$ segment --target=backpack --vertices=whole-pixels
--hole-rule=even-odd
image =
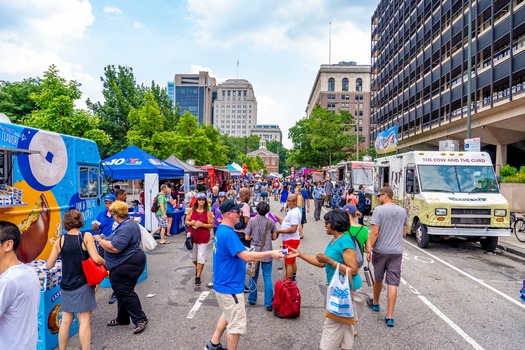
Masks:
[[[364,255],[361,246],[358,241],[357,238],[357,237],[363,226],[361,226],[361,227],[358,231],[355,236],[352,236],[350,232],[350,236],[353,242],[356,247],[355,252],[356,250],[356,255],[358,264],[358,268],[360,268],[363,266],[364,260]]]
[[[285,279],[277,281],[275,285],[275,290],[273,304],[272,306],[274,315],[280,318],[294,318],[299,317],[300,313],[301,296],[298,288],[296,283],[292,279],[286,278]]]
[[[151,207],[151,211],[152,213],[156,213],[160,208],[158,201],[158,198],[159,194],[157,194],[157,195],[154,199]]]

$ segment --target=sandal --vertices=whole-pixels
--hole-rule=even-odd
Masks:
[[[141,333],[145,328],[148,323],[147,319],[146,321],[139,322],[135,328],[134,327],[133,333],[136,334]]]
[[[114,319],[110,320],[107,324],[107,326],[114,326],[127,325],[130,323],[126,324],[122,324],[117,321],[117,319]]]
[[[170,244],[170,242],[165,240],[160,242],[158,243],[160,244]]]

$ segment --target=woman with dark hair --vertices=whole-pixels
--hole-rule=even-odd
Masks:
[[[190,257],[196,267],[195,286],[201,286],[201,276],[206,260],[206,251],[210,238],[210,231],[213,227],[213,217],[212,213],[209,209],[207,198],[205,193],[199,193],[192,208],[190,208],[186,216],[185,224],[189,227],[189,231],[193,239],[193,248],[190,252]]]
[[[222,213],[219,209],[220,204],[226,199],[226,193],[224,192],[219,192],[217,199],[213,204],[211,209],[213,216],[213,224],[214,232],[215,232],[222,221]]]
[[[358,197],[355,195],[354,190],[351,186],[348,190],[346,197],[346,205],[352,205],[356,206],[358,202]]]
[[[315,266],[325,268],[327,283],[329,283],[335,273],[339,273],[344,274],[348,271],[349,276],[352,276],[353,288],[352,294],[363,285],[358,272],[358,266],[355,249],[356,248],[352,240],[349,236],[343,233],[350,228],[350,223],[348,215],[345,211],[338,209],[334,209],[324,215],[326,234],[333,237],[332,238],[325,250],[324,254],[319,253],[315,256],[310,256],[293,248],[289,248],[293,253],[297,252],[298,257]],[[353,349],[354,337],[353,325],[337,321],[331,318],[326,317],[324,324],[320,348],[325,350],[334,349]],[[339,270],[336,271],[337,264],[339,264]]]
[[[51,269],[55,264],[60,254],[62,261],[62,279],[60,285],[62,299],[61,303],[62,319],[59,330],[59,343],[60,349],[66,349],[74,313],[78,312],[79,328],[79,338],[82,350],[90,349],[91,333],[90,329],[92,312],[96,307],[95,288],[88,285],[81,263],[88,255],[98,265],[104,264],[104,259],[98,254],[93,237],[89,232],[81,233],[80,230],[84,225],[81,212],[73,209],[66,212],[62,223],[67,232],[54,243],[50,256],[46,263],[46,268]]]
[[[146,327],[148,320],[142,308],[140,300],[134,289],[139,278],[144,270],[146,263],[146,258],[144,252],[140,249],[141,235],[139,224],[137,223],[128,216],[128,209],[126,203],[119,201],[115,201],[109,208],[117,225],[113,232],[109,238],[103,238],[97,235],[94,237],[104,251],[106,266],[110,273],[110,283],[117,298],[118,306],[118,311],[117,318],[110,320],[106,326],[130,325],[130,320],[136,325],[132,333],[137,334],[143,331]]]
[[[245,231],[245,240],[250,242],[250,246],[256,251],[268,251],[273,250],[271,241],[277,239],[275,222],[266,216],[270,210],[270,205],[266,202],[262,201],[257,204],[256,208],[258,215],[248,221]],[[257,298],[257,283],[259,272],[262,267],[262,272],[264,283],[264,305],[268,311],[272,311],[273,297],[272,274],[272,259],[268,258],[260,261],[257,266],[255,274],[250,280],[250,288],[248,299],[250,305],[255,305]]]

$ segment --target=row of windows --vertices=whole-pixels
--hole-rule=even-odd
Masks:
[[[333,78],[329,78],[328,81],[328,91],[332,92],[335,91],[335,79]],[[343,78],[342,83],[342,87],[341,91],[349,91],[349,81],[347,78]],[[356,87],[355,91],[362,92],[362,79],[357,77],[356,82]]]
[[[247,108],[252,109],[252,105],[250,103],[249,105],[243,104],[244,105],[239,104],[239,105],[234,104],[230,105],[231,104],[221,105],[219,102],[217,105],[218,108]]]
[[[337,95],[333,94],[327,94],[327,100],[337,100]],[[341,95],[341,99],[344,100],[350,100],[350,95]],[[363,100],[363,95],[355,95],[355,97],[354,97],[356,101],[359,100]]]
[[[247,95],[247,91],[245,90],[222,90],[222,96],[224,97],[226,96],[231,97],[229,96],[238,97],[246,97]]]

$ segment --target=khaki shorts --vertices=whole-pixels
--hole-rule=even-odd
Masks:
[[[209,243],[206,243],[202,244],[193,244],[193,248],[189,251],[191,260],[193,261],[197,261],[197,263],[201,264],[205,264],[206,260],[206,252],[208,244]]]
[[[223,318],[227,321],[227,333],[232,334],[246,334],[246,324],[247,322],[245,310],[245,304],[244,293],[236,294],[228,294],[216,293],[216,297],[220,308],[223,312],[221,316]]]
[[[320,346],[320,350],[347,349],[354,349],[354,326],[347,324],[341,323],[325,317],[325,322],[323,326],[322,335]]]

